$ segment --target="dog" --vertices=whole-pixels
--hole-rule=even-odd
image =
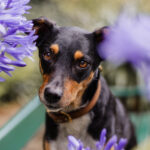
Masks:
[[[136,145],[136,139],[133,126],[129,118],[125,109],[119,100],[114,97],[101,73],[100,65],[103,60],[97,53],[97,46],[104,40],[104,36],[108,29],[104,27],[94,31],[95,32],[89,32],[83,29],[76,27],[61,27],[43,17],[37,19],[33,19],[35,34],[39,36],[37,37],[36,44],[39,50],[40,66],[40,70],[43,78],[43,82],[39,90],[39,95],[41,102],[46,106],[46,123],[43,144],[43,150],[63,150],[67,149],[67,136],[72,135],[83,142],[87,146],[93,148],[98,140],[101,132],[104,127],[107,131],[107,139],[111,138],[115,134],[118,138],[125,137],[128,141],[126,146],[126,150],[129,150]]]

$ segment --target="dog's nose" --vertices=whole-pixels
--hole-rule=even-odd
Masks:
[[[61,98],[61,94],[55,93],[50,90],[50,88],[46,88],[44,92],[44,96],[46,100],[47,101],[51,104],[57,103]]]

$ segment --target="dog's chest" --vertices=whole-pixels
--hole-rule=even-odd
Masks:
[[[90,121],[90,117],[87,113],[87,115],[85,115],[77,119],[76,119],[69,123],[66,123],[60,124],[58,138],[57,136],[57,140],[50,143],[51,149],[52,150],[60,150],[65,149],[63,150],[67,149],[68,141],[67,137],[70,135],[72,135],[76,138],[81,140],[82,141],[84,145],[92,147],[94,146],[96,141],[87,133],[87,129],[91,120]]]

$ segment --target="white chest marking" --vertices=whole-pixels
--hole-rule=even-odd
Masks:
[[[68,141],[67,137],[69,136],[67,135],[73,135],[75,138],[80,139],[85,146],[89,146],[89,147],[93,148],[96,142],[87,132],[87,128],[90,122],[90,117],[87,113],[87,115],[85,115],[77,119],[76,119],[69,123],[66,123],[60,124],[59,131],[59,133],[56,141],[51,141],[50,144],[51,150],[67,150]]]

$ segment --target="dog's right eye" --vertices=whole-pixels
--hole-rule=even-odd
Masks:
[[[50,61],[52,59],[53,53],[52,51],[47,51],[49,52],[44,52],[43,57],[45,61]]]

